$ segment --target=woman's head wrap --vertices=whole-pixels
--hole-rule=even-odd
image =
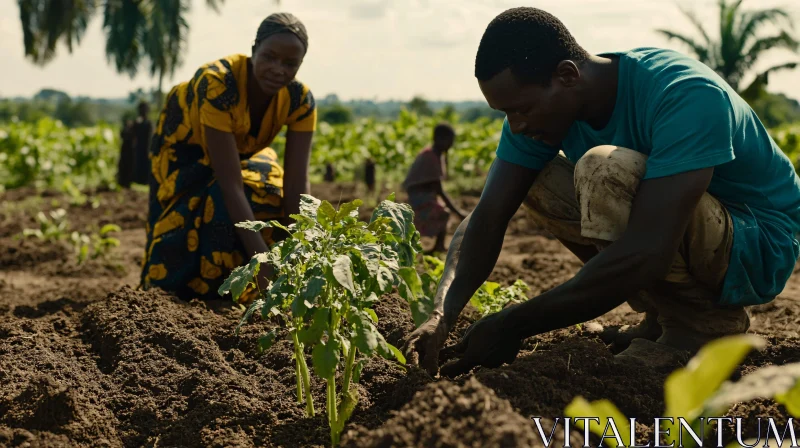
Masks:
[[[253,49],[255,51],[259,44],[269,37],[276,34],[283,33],[290,33],[294,35],[300,40],[307,52],[308,47],[308,35],[305,27],[299,19],[290,13],[273,13],[263,20],[259,27],[257,32]]]

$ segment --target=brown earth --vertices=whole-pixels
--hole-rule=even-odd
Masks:
[[[32,190],[17,190],[0,197],[0,385],[0,446],[137,446],[285,446],[326,446],[330,440],[324,414],[325,383],[312,380],[318,417],[305,418],[303,406],[294,402],[295,383],[291,344],[282,340],[261,356],[256,349],[258,335],[277,324],[256,320],[237,335],[233,331],[243,310],[228,301],[186,303],[160,291],[135,291],[144,240],[143,222],[147,206],[146,194],[134,192],[97,192],[89,197],[97,204],[72,205],[61,195],[36,196]],[[577,394],[588,399],[610,398],[626,415],[638,417],[641,438],[650,437],[652,420],[664,410],[662,382],[668,373],[642,365],[625,365],[617,362],[596,334],[573,327],[528,339],[515,363],[494,369],[479,369],[453,380],[433,379],[421,371],[376,358],[368,363],[356,388],[361,399],[342,440],[345,446],[540,446],[533,417],[556,418]],[[535,228],[521,210],[510,225],[500,259],[491,279],[507,285],[522,277],[536,295],[566,281],[582,264],[558,243]],[[768,348],[747,358],[740,374],[765,365],[799,362],[800,276],[793,277],[782,295],[772,303],[752,309],[752,332],[766,337]],[[109,222],[120,224],[122,245],[108,256],[78,265],[70,245],[17,238],[22,229],[35,226],[35,213],[65,207],[72,231],[90,232]],[[414,327],[406,303],[389,295],[376,308],[379,330],[396,346]],[[782,424],[789,417],[784,408],[769,400],[738,404],[727,415],[744,417],[754,431],[757,417],[773,416]],[[351,186],[315,185],[314,194],[335,203],[361,193]],[[603,326],[634,324],[638,317],[625,305],[596,320]],[[459,198],[463,209],[474,208],[476,197]],[[474,312],[457,329],[463,331]],[[581,446],[578,435],[570,443]]]

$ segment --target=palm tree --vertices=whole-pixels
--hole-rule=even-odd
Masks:
[[[719,0],[720,31],[718,37],[712,38],[696,15],[691,11],[681,8],[683,13],[699,33],[701,40],[662,28],[655,31],[667,38],[685,44],[698,59],[713,69],[738,91],[745,75],[751,71],[759,58],[771,49],[787,49],[796,53],[800,46],[800,42],[789,32],[793,30],[792,18],[786,10],[779,8],[756,10],[741,10],[742,0],[736,0],[730,3],[726,0]],[[767,83],[769,74],[776,71],[796,68],[799,63],[792,61],[770,67],[757,75],[753,83],[745,91],[757,89]],[[772,24],[778,27],[776,34],[764,36],[760,31],[766,24]]]
[[[103,29],[106,35],[106,55],[108,60],[113,62],[117,71],[133,77],[137,74],[142,63],[147,62],[151,76],[159,76],[158,90],[162,92],[163,80],[166,75],[172,76],[182,62],[189,25],[185,18],[190,8],[190,0],[106,0],[102,3],[103,15]],[[26,56],[36,64],[44,66],[55,57],[58,41],[63,41],[70,53],[83,36],[89,22],[101,7],[100,0],[18,0]],[[207,6],[218,12],[223,0],[206,0]]]
[[[70,0],[66,1],[52,0],[18,0],[23,31],[23,39],[26,56],[38,65],[46,65],[55,55],[55,48],[59,40],[63,40],[69,51],[72,52],[74,44],[78,44],[85,32],[89,21],[97,9],[97,0]]]

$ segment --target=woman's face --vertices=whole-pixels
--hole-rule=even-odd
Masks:
[[[282,88],[286,86],[293,80],[301,65],[305,54],[305,49],[301,41],[293,34],[286,32],[273,35],[261,41],[254,50],[252,61],[254,77],[262,91],[266,94],[271,95],[276,93]]]

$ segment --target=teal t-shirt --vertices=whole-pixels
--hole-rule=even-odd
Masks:
[[[596,130],[584,122],[574,122],[560,148],[569,160],[576,162],[592,147],[607,144],[629,148],[648,155],[645,180],[714,166],[713,178],[707,190],[731,212],[734,230],[733,247],[720,302],[726,304],[751,305],[769,302],[782,291],[795,266],[800,250],[796,235],[800,230],[800,181],[790,161],[771,138],[766,129],[746,102],[715,72],[702,63],[675,51],[653,48],[640,48],[625,52],[607,53],[619,57],[618,93],[612,117],[604,129]],[[497,158],[540,171],[560,150],[524,136],[512,134],[506,120],[497,151]]]

